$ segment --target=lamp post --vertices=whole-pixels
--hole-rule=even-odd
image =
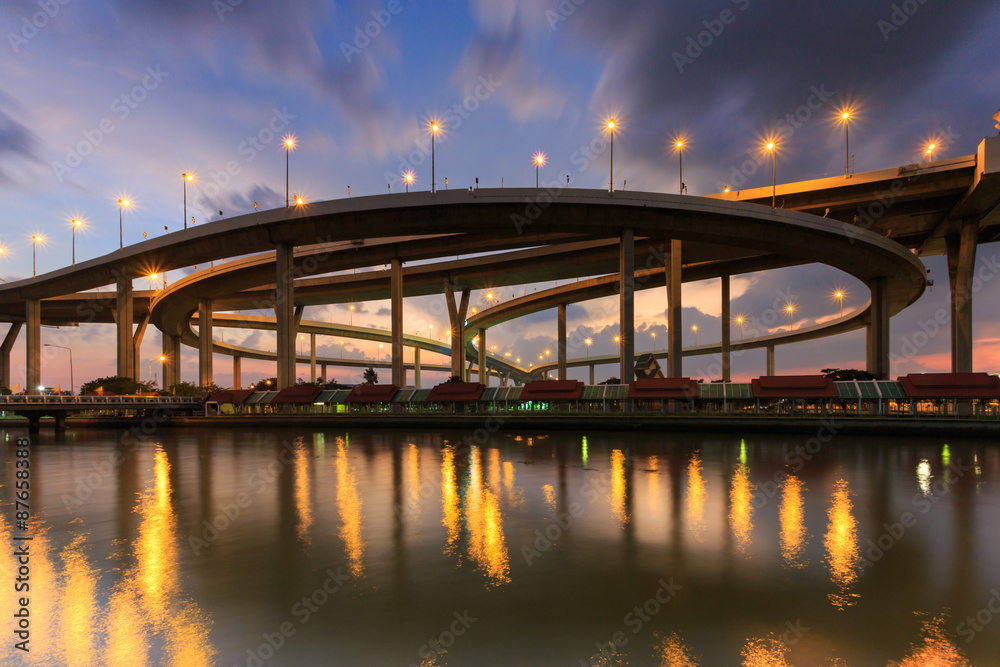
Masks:
[[[693,331],[695,336],[695,347],[699,346],[698,345],[698,329],[697,325],[693,325],[692,328]]]
[[[435,138],[442,127],[435,121],[430,122],[430,129],[432,140],[432,186],[431,191],[432,193],[436,192],[436,182],[435,159]]]
[[[930,143],[927,148],[925,152],[928,156],[928,162],[933,161],[933,154],[937,147],[935,143]]]
[[[123,249],[123,233],[122,216],[122,212],[123,208],[127,208],[132,203],[127,199],[122,198],[118,200],[119,205],[120,221],[120,249]]]
[[[341,351],[341,357],[343,360],[343,353],[344,355],[343,348],[345,341],[341,340],[339,343]]]
[[[788,304],[786,309],[789,314],[790,322],[790,332],[793,328],[793,324],[794,304]]]
[[[194,175],[187,173],[182,173],[183,188],[184,196],[184,229],[187,230],[187,220],[186,197],[186,187],[188,182],[194,180]]]
[[[654,354],[656,351],[656,336],[655,332],[651,332],[652,339],[653,343],[653,348]]]
[[[290,204],[289,191],[289,168],[290,160],[289,156],[291,151],[296,147],[296,141],[294,135],[286,135],[284,139],[284,143],[286,150],[286,208],[288,208]]]
[[[403,178],[405,185],[405,190],[408,194],[409,185],[414,182],[415,176],[412,171],[408,171],[403,174]]]
[[[68,347],[52,344],[42,344],[46,347],[50,347],[62,349],[69,351],[70,359],[71,390],[71,395],[75,395],[75,387],[73,367],[73,360],[72,349]]]
[[[545,166],[547,160],[547,156],[543,152],[539,151],[534,154],[533,159],[536,169],[536,188],[540,187],[539,186],[539,168]]]
[[[766,149],[772,153],[772,168],[773,172],[772,193],[772,209],[776,209],[776,151],[777,147],[775,141],[771,141],[766,144]]]
[[[350,325],[353,326],[353,313],[355,309],[355,307],[352,303],[349,307],[350,315]]]
[[[36,277],[36,248],[38,243],[44,240],[42,236],[36,234],[32,236],[33,246],[33,278]]]
[[[152,281],[156,279],[157,278],[157,274],[155,272],[151,272],[148,276],[149,286],[149,290],[151,293],[153,289],[152,286]]]
[[[845,295],[842,290],[837,290],[834,294],[834,298],[838,299],[840,306],[840,317],[843,317],[843,300]]]
[[[683,170],[683,155],[684,143],[683,139],[678,139],[675,144],[679,158],[679,194],[684,195]]]
[[[845,178],[850,178],[850,162],[849,139],[849,127],[851,114],[849,110],[844,110],[841,115],[841,119],[843,120],[845,127]]]
[[[72,265],[76,266],[75,265],[75,237],[76,229],[82,226],[82,220],[78,219],[71,220],[72,232]]]
[[[587,356],[589,359],[589,350],[592,343],[593,342],[591,338],[586,338],[585,341]]]
[[[607,128],[611,135],[610,150],[610,192],[614,192],[613,166],[614,144],[614,132],[616,125],[616,119],[612,117],[607,120]]]
[[[740,332],[740,340],[743,341],[743,330],[744,316],[736,316],[736,322],[738,325]]]

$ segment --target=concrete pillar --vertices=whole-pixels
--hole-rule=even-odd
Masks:
[[[0,347],[0,385],[9,389],[11,388],[11,376],[10,357],[12,348],[23,326],[23,322],[13,322],[10,326],[2,344]]]
[[[201,298],[199,309],[199,386],[205,386],[213,383],[213,329],[212,298]]]
[[[464,363],[464,348],[465,322],[469,305],[470,291],[467,287],[462,292],[460,304],[455,303],[453,287],[450,282],[445,281],[444,286],[449,315],[451,338],[450,342],[451,352],[451,374],[467,381],[468,378]]]
[[[880,379],[888,379],[890,370],[889,361],[889,325],[888,302],[888,278],[882,277],[873,279],[869,285],[871,293],[871,321],[868,327],[867,347],[868,371],[874,374]]]
[[[972,287],[976,257],[979,221],[973,217],[962,220],[961,234],[950,236],[946,239],[951,298],[951,327],[952,373],[967,373],[973,371],[973,298]]]
[[[120,377],[135,378],[135,362],[133,332],[134,313],[133,308],[133,289],[131,280],[120,276],[117,282],[116,309],[117,343],[117,375]]]
[[[623,383],[627,383],[634,379],[635,353],[634,328],[634,291],[635,287],[634,276],[634,230],[627,229],[622,232],[620,240],[619,292],[620,326],[620,378]]]
[[[321,372],[321,380],[324,385],[328,382],[327,377],[328,368],[327,364],[320,364]]]
[[[558,380],[567,380],[567,308],[566,304],[559,304],[558,309],[558,341],[557,345],[558,363]]]
[[[488,385],[488,377],[486,373],[487,358],[486,353],[486,341],[487,341],[485,328],[480,328],[478,331],[479,340],[478,351],[478,381],[484,385]]]
[[[316,357],[316,334],[310,334],[310,372],[311,382],[315,383],[317,378],[316,369],[317,364]]]
[[[665,266],[667,277],[667,301],[668,321],[667,344],[668,357],[667,362],[667,377],[681,377],[683,372],[682,355],[682,280],[682,245],[680,240],[669,240],[670,251],[665,256]]]
[[[297,327],[295,322],[294,303],[294,245],[286,243],[278,243],[276,249],[276,285],[274,301],[277,335],[277,391],[295,385],[296,377],[295,335]]]
[[[721,346],[722,362],[722,380],[725,382],[731,382],[731,280],[729,275],[723,275],[721,278],[721,303],[722,307],[721,316],[722,342]]]
[[[30,394],[39,394],[38,388],[41,383],[41,312],[40,299],[26,299],[26,380],[25,393]]]
[[[421,371],[420,365],[421,349],[418,347],[414,347],[413,351],[414,359],[414,384],[415,388],[421,388],[421,377],[420,379]]]
[[[181,382],[181,340],[180,336],[170,336],[163,334],[160,344],[160,348],[164,358],[162,371],[164,388],[171,387]]]
[[[775,376],[775,345],[768,345],[766,348],[767,357],[766,362],[766,376]]]
[[[391,323],[392,347],[391,351],[392,365],[392,384],[401,387],[406,386],[406,375],[404,362],[403,331],[403,299],[402,262],[397,258],[391,260],[390,278],[391,312]]]
[[[237,390],[242,389],[241,370],[241,362],[242,358],[238,355],[233,355],[233,389]]]
[[[595,385],[595,365],[592,363],[589,367],[589,385]]]

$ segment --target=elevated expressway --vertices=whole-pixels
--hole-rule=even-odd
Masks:
[[[917,256],[948,253],[953,292],[953,362],[956,370],[971,370],[971,286],[976,244],[996,240],[1000,231],[1000,138],[989,138],[974,156],[839,178],[778,186],[778,211],[769,208],[771,189],[723,193],[710,198],[629,192],[529,189],[423,192],[331,201],[241,216],[166,235],[72,267],[0,287],[0,320],[14,323],[3,345],[3,378],[9,383],[9,352],[22,326],[27,330],[27,387],[40,383],[40,324],[70,324],[112,320],[117,323],[119,375],[137,374],[136,344],[150,322],[164,332],[165,384],[180,379],[176,363],[181,342],[200,347],[200,381],[212,378],[212,352],[277,360],[279,386],[295,382],[295,364],[310,361],[295,353],[295,335],[330,331],[324,323],[299,323],[306,305],[390,298],[392,308],[390,339],[394,383],[405,384],[404,346],[441,351],[441,343],[403,336],[403,297],[445,292],[454,335],[450,342],[453,374],[464,374],[463,359],[479,357],[479,366],[523,378],[525,370],[485,356],[485,331],[499,322],[550,307],[560,309],[559,373],[566,369],[565,303],[618,293],[622,332],[622,378],[632,371],[634,289],[667,285],[668,339],[665,351],[669,375],[679,375],[681,355],[719,351],[725,378],[733,345],[725,324],[721,345],[680,350],[681,281],[723,278],[723,323],[728,324],[728,288],[730,275],[783,266],[822,262],[851,274],[872,288],[868,306],[823,326],[745,342],[735,347],[766,346],[867,326],[869,368],[881,375],[888,373],[888,317],[918,299],[925,286],[925,271]],[[277,353],[239,349],[211,339],[212,325],[235,324],[224,312],[275,307]],[[595,276],[601,276],[531,294],[467,318],[469,290]],[[132,282],[149,274],[238,258],[196,273],[155,294],[133,293]],[[117,285],[114,296],[84,292],[110,284]],[[241,326],[272,327],[272,323],[243,321]],[[197,312],[199,327],[195,334],[190,321]],[[477,349],[469,343],[479,333],[482,342]],[[362,335],[343,328],[333,335]],[[385,265],[389,270],[363,270]]]

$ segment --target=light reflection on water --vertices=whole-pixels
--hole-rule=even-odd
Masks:
[[[1000,631],[988,627],[967,645],[956,636],[957,623],[985,607],[1000,576],[998,540],[1000,459],[995,449],[952,442],[895,444],[840,438],[797,471],[783,463],[801,439],[618,435],[496,436],[483,446],[463,447],[461,435],[363,432],[339,433],[180,431],[163,434],[161,446],[139,447],[78,509],[67,511],[60,496],[115,448],[116,433],[82,432],[74,444],[34,447],[36,517],[32,555],[34,619],[31,659],[0,646],[0,665],[246,665],[248,652],[287,621],[295,631],[264,665],[335,664],[508,665],[575,664],[619,632],[629,641],[616,649],[610,664],[651,665],[870,665],[985,664],[1000,651]],[[919,518],[878,563],[860,570],[861,552],[906,510]],[[210,519],[241,492],[251,499],[199,552],[188,545]],[[347,582],[303,622],[292,606],[321,588],[328,572],[342,572]],[[9,483],[1,491],[0,540],[12,544]],[[683,586],[670,602],[648,606],[666,579]],[[279,465],[258,493],[247,479],[275,460]],[[446,636],[462,611],[478,619],[459,636]],[[809,630],[794,642],[783,639],[789,623],[801,621]],[[946,476],[947,465],[967,465],[974,474]],[[13,600],[0,595],[0,613],[12,619]],[[443,637],[450,646],[427,652],[428,641]],[[10,582],[14,565],[4,558],[0,577]],[[277,444],[291,441],[284,464]],[[649,619],[637,624],[636,607]]]

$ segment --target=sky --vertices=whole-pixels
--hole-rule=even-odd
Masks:
[[[741,178],[745,189],[769,184],[768,168],[740,177],[733,170],[758,153],[762,137],[782,129],[786,135],[777,163],[779,183],[844,173],[844,136],[834,114],[845,103],[855,107],[850,146],[857,172],[912,164],[935,137],[952,136],[936,157],[971,155],[984,136],[997,134],[991,117],[1000,105],[996,44],[1000,29],[1000,7],[995,2],[922,0],[821,3],[718,0],[711,2],[567,0],[485,0],[422,2],[415,0],[254,2],[250,0],[3,0],[0,10],[0,245],[0,279],[10,281],[32,275],[32,234],[44,236],[35,260],[40,274],[72,261],[71,218],[85,221],[75,240],[78,261],[112,253],[120,197],[134,202],[122,218],[125,244],[181,229],[184,218],[182,172],[197,175],[187,190],[187,216],[198,224],[283,203],[285,166],[281,136],[294,133],[299,143],[290,157],[291,190],[310,201],[382,193],[412,167],[419,188],[429,188],[431,170],[422,150],[429,118],[442,118],[445,133],[436,150],[438,180],[452,187],[533,185],[535,151],[547,153],[543,183],[571,179],[573,187],[607,188],[607,156],[589,151],[608,114],[620,120],[614,143],[616,188],[673,193],[678,186],[678,156],[671,148],[677,136],[685,136],[684,179],[690,195],[711,194]],[[796,303],[795,328],[836,316],[833,288],[846,288],[845,311],[867,301],[865,286],[829,267],[814,265],[733,278],[733,312],[760,318],[790,299]],[[928,324],[947,303],[947,274],[943,257],[925,259],[935,285],[915,304],[891,320],[892,373],[950,370],[949,334]],[[974,305],[975,370],[1000,371],[1000,280],[995,280],[997,243],[978,250],[983,279]],[[864,367],[864,333],[777,348],[778,373],[815,373],[822,367]],[[43,338],[73,347],[76,383],[115,373],[113,325],[88,325],[72,330],[43,330]],[[555,347],[556,313],[542,312],[490,330],[489,344],[527,360]],[[711,340],[721,338],[718,280],[684,285],[685,344]],[[569,334],[594,339],[590,354],[611,354],[618,329],[616,301],[613,297],[569,306]],[[643,292],[636,303],[637,351],[666,342],[663,289]],[[407,300],[404,328],[410,332],[448,329],[441,296]],[[69,385],[68,361],[50,347],[43,369],[43,383]],[[736,355],[733,377],[744,379],[764,374],[764,351]],[[354,324],[388,327],[386,303],[363,303],[353,314]],[[158,375],[159,333],[146,334],[141,363],[144,377]],[[718,378],[718,359],[699,357],[684,361],[684,375]],[[273,334],[226,331],[226,341],[273,348]],[[306,319],[347,322],[345,306],[309,307]],[[244,383],[275,374],[273,363],[244,362]],[[182,378],[197,378],[197,352],[184,349]],[[347,343],[345,356],[375,355],[373,343]],[[231,383],[231,364],[216,357],[216,382]],[[339,340],[320,338],[320,355],[340,356]],[[23,364],[23,333],[12,357],[15,384]],[[359,381],[360,372],[335,368],[330,373],[342,382]],[[811,98],[823,101],[817,110],[793,117]],[[598,369],[598,381],[618,372],[607,365]],[[772,316],[773,331],[788,324]],[[443,377],[424,373],[424,385]]]

